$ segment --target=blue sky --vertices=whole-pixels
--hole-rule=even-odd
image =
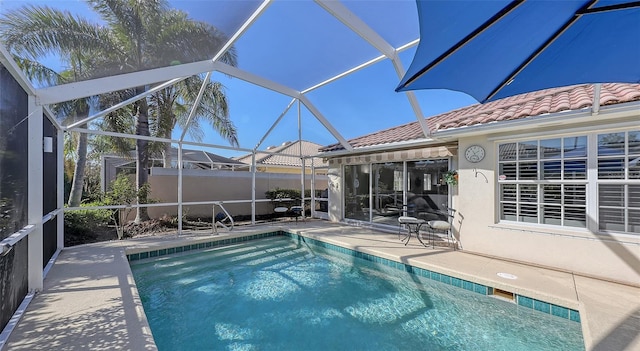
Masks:
[[[254,25],[236,44],[240,68],[298,89],[302,89],[379,55],[376,50],[335,20],[327,21],[328,13],[309,2],[282,1],[274,3]],[[339,132],[347,139],[417,120],[404,93],[396,93],[394,89],[400,80],[388,59],[309,93],[308,98]],[[215,72],[213,78],[223,83],[230,103],[231,117],[237,127],[241,148],[253,148],[290,102],[291,98]],[[345,2],[345,6],[376,28],[394,46],[417,38],[417,19],[414,0],[397,0],[392,3],[376,1],[363,1]],[[242,21],[247,9],[255,6],[255,1],[196,1],[172,1],[194,19],[217,23],[221,29],[232,28]],[[424,115],[429,117],[477,102],[466,94],[443,90],[415,91]],[[298,110],[295,104],[262,145],[260,149],[298,139]],[[36,1],[0,0],[0,12],[28,3],[61,7],[93,20],[98,20],[83,1]],[[335,143],[336,139],[302,106],[302,138],[324,145]],[[210,128],[206,128],[204,142],[214,144],[228,145]],[[400,55],[405,69],[409,66],[414,53],[412,49]],[[235,156],[240,153],[219,149],[213,149],[208,151],[227,156]],[[376,11],[385,11],[384,6],[392,6],[393,12],[381,17]],[[399,25],[390,25],[382,21],[393,21]],[[326,21],[319,27],[316,20]],[[297,17],[296,13],[304,13],[304,17]],[[179,137],[180,131],[176,130],[174,136]]]

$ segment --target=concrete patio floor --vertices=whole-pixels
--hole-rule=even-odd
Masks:
[[[164,234],[136,239],[98,243],[63,249],[46,277],[43,290],[35,296],[5,345],[5,350],[152,350],[156,349],[124,251],[182,245],[212,239],[211,233],[188,233],[178,237],[174,234]],[[353,227],[321,221],[277,223],[251,227],[237,227],[231,232],[221,232],[220,236],[240,236],[282,229],[319,240],[456,277],[505,290],[574,309],[580,312],[586,350],[640,350],[640,288],[528,265],[441,248],[425,248],[413,237],[407,246],[400,242],[397,235],[361,227]],[[512,273],[518,277],[514,281],[497,276],[498,272]]]

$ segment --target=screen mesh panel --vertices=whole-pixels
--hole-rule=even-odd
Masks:
[[[27,224],[28,188],[27,178],[28,166],[28,144],[24,141],[28,140],[28,102],[26,93],[4,66],[0,66],[0,235],[0,239],[4,239],[23,228]],[[4,327],[26,295],[28,288],[27,272],[28,272],[27,240],[23,239],[15,245],[11,251],[4,256],[0,256],[0,329]]]

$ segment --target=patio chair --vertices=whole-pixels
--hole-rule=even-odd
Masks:
[[[456,210],[448,207],[444,204],[447,213],[440,212],[442,216],[446,217],[446,220],[439,219],[435,220],[430,220],[426,222],[427,227],[432,240],[433,240],[433,245],[435,248],[435,237],[439,234],[444,234],[447,241],[455,250],[457,245],[457,241],[453,235],[453,220],[455,217]]]
[[[274,208],[274,215],[272,218],[273,222],[274,221],[285,216],[285,215],[289,210],[289,208],[283,204],[281,199],[276,199],[278,200],[273,200],[277,202],[277,204]]]
[[[304,205],[302,204],[302,200],[296,197],[295,202],[299,205],[294,205],[290,207],[290,213],[295,219],[296,223],[298,222],[298,218],[301,217],[303,221],[304,219]]]
[[[295,218],[296,224],[298,221],[298,217],[302,217],[303,213],[303,207],[301,206],[292,206],[290,209],[290,210],[292,214]],[[304,221],[304,218],[303,219]]]
[[[279,219],[284,217],[295,218],[296,224],[298,221],[298,217],[303,216],[303,207],[300,205],[293,205],[289,207],[285,205],[281,199],[276,200],[278,204],[274,209],[274,216],[273,220]],[[300,200],[294,200],[294,204],[297,201],[299,204]],[[289,203],[293,201],[288,200]],[[304,221],[304,216],[303,219]]]

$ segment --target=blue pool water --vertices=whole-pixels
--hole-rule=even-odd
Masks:
[[[584,350],[580,324],[544,313],[360,259],[302,243],[283,236],[278,236],[210,250],[132,263],[131,267],[154,338],[160,350],[427,350],[442,351],[457,350],[562,351]]]

